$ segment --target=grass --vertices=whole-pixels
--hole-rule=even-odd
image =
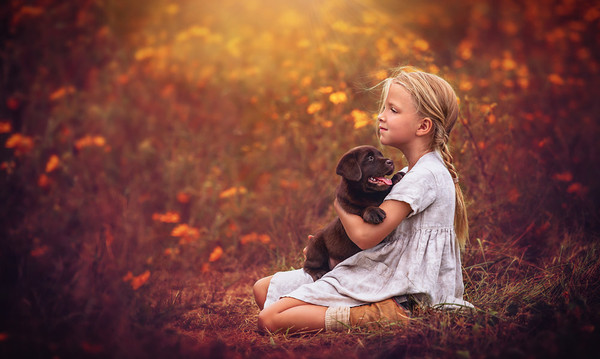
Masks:
[[[268,7],[256,2],[212,2],[151,0],[146,2],[92,1],[82,5],[41,1],[0,5],[2,57],[0,120],[0,305],[6,315],[0,318],[0,356],[5,357],[399,357],[588,357],[598,351],[599,279],[597,255],[599,234],[597,124],[598,52],[595,36],[600,17],[596,4],[542,0],[531,2],[461,0],[457,3],[372,1],[270,1]],[[354,327],[343,333],[261,334],[256,331],[257,310],[250,292],[255,279],[300,266],[306,237],[335,216],[331,205],[337,178],[333,170],[340,155],[357,144],[377,144],[372,124],[378,93],[366,90],[386,77],[390,68],[407,63],[446,77],[458,91],[462,115],[451,136],[451,146],[469,206],[471,240],[463,256],[465,297],[477,307],[477,311],[444,312],[420,307],[408,326],[389,325],[373,331]],[[383,149],[401,167],[401,154]]]

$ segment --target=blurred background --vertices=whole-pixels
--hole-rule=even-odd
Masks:
[[[235,1],[166,0],[128,1],[103,0],[11,0],[0,5],[0,144],[0,264],[1,288],[0,354],[24,350],[34,355],[124,353],[123,343],[150,328],[158,327],[182,304],[178,294],[193,281],[203,281],[223,273],[236,273],[235,279],[250,282],[274,271],[299,266],[306,236],[333,219],[332,196],[339,179],[333,171],[339,157],[350,148],[364,143],[379,146],[374,130],[380,82],[398,65],[411,65],[442,76],[454,86],[460,99],[461,117],[451,136],[451,147],[469,206],[471,241],[462,262],[471,270],[478,263],[500,263],[512,279],[527,278],[529,271],[508,268],[516,262],[535,267],[563,265],[557,278],[585,278],[586,287],[571,282],[590,306],[598,304],[596,260],[599,223],[599,106],[600,5],[592,1],[571,0],[499,1],[287,0]],[[467,281],[467,299],[485,307],[484,294]],[[404,161],[397,150],[383,149],[400,169]],[[563,294],[563,287],[548,297],[551,306]]]

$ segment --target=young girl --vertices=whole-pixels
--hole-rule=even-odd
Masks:
[[[334,206],[350,239],[364,250],[340,263],[316,282],[301,269],[276,274],[257,281],[254,287],[255,299],[261,311],[258,318],[258,328],[272,332],[280,329],[293,331],[306,330],[339,330],[351,325],[361,325],[369,321],[406,319],[409,314],[407,302],[412,299],[422,305],[456,308],[473,306],[464,300],[460,253],[468,237],[467,214],[452,157],[448,148],[448,137],[458,117],[457,96],[450,85],[438,76],[408,68],[400,68],[396,74],[385,81],[378,121],[378,133],[381,144],[400,149],[408,162],[404,177],[393,188],[380,207],[387,215],[382,224],[374,225],[364,222],[361,217],[346,213],[335,201]]]

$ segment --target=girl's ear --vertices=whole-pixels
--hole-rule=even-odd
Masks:
[[[433,121],[428,117],[422,118],[417,129],[417,136],[423,136],[427,135],[431,133],[433,128]]]

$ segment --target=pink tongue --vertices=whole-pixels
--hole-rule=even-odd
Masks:
[[[391,179],[389,179],[384,177],[380,177],[375,179],[377,179],[377,180],[382,182],[386,184],[387,185],[392,185],[392,183]]]

